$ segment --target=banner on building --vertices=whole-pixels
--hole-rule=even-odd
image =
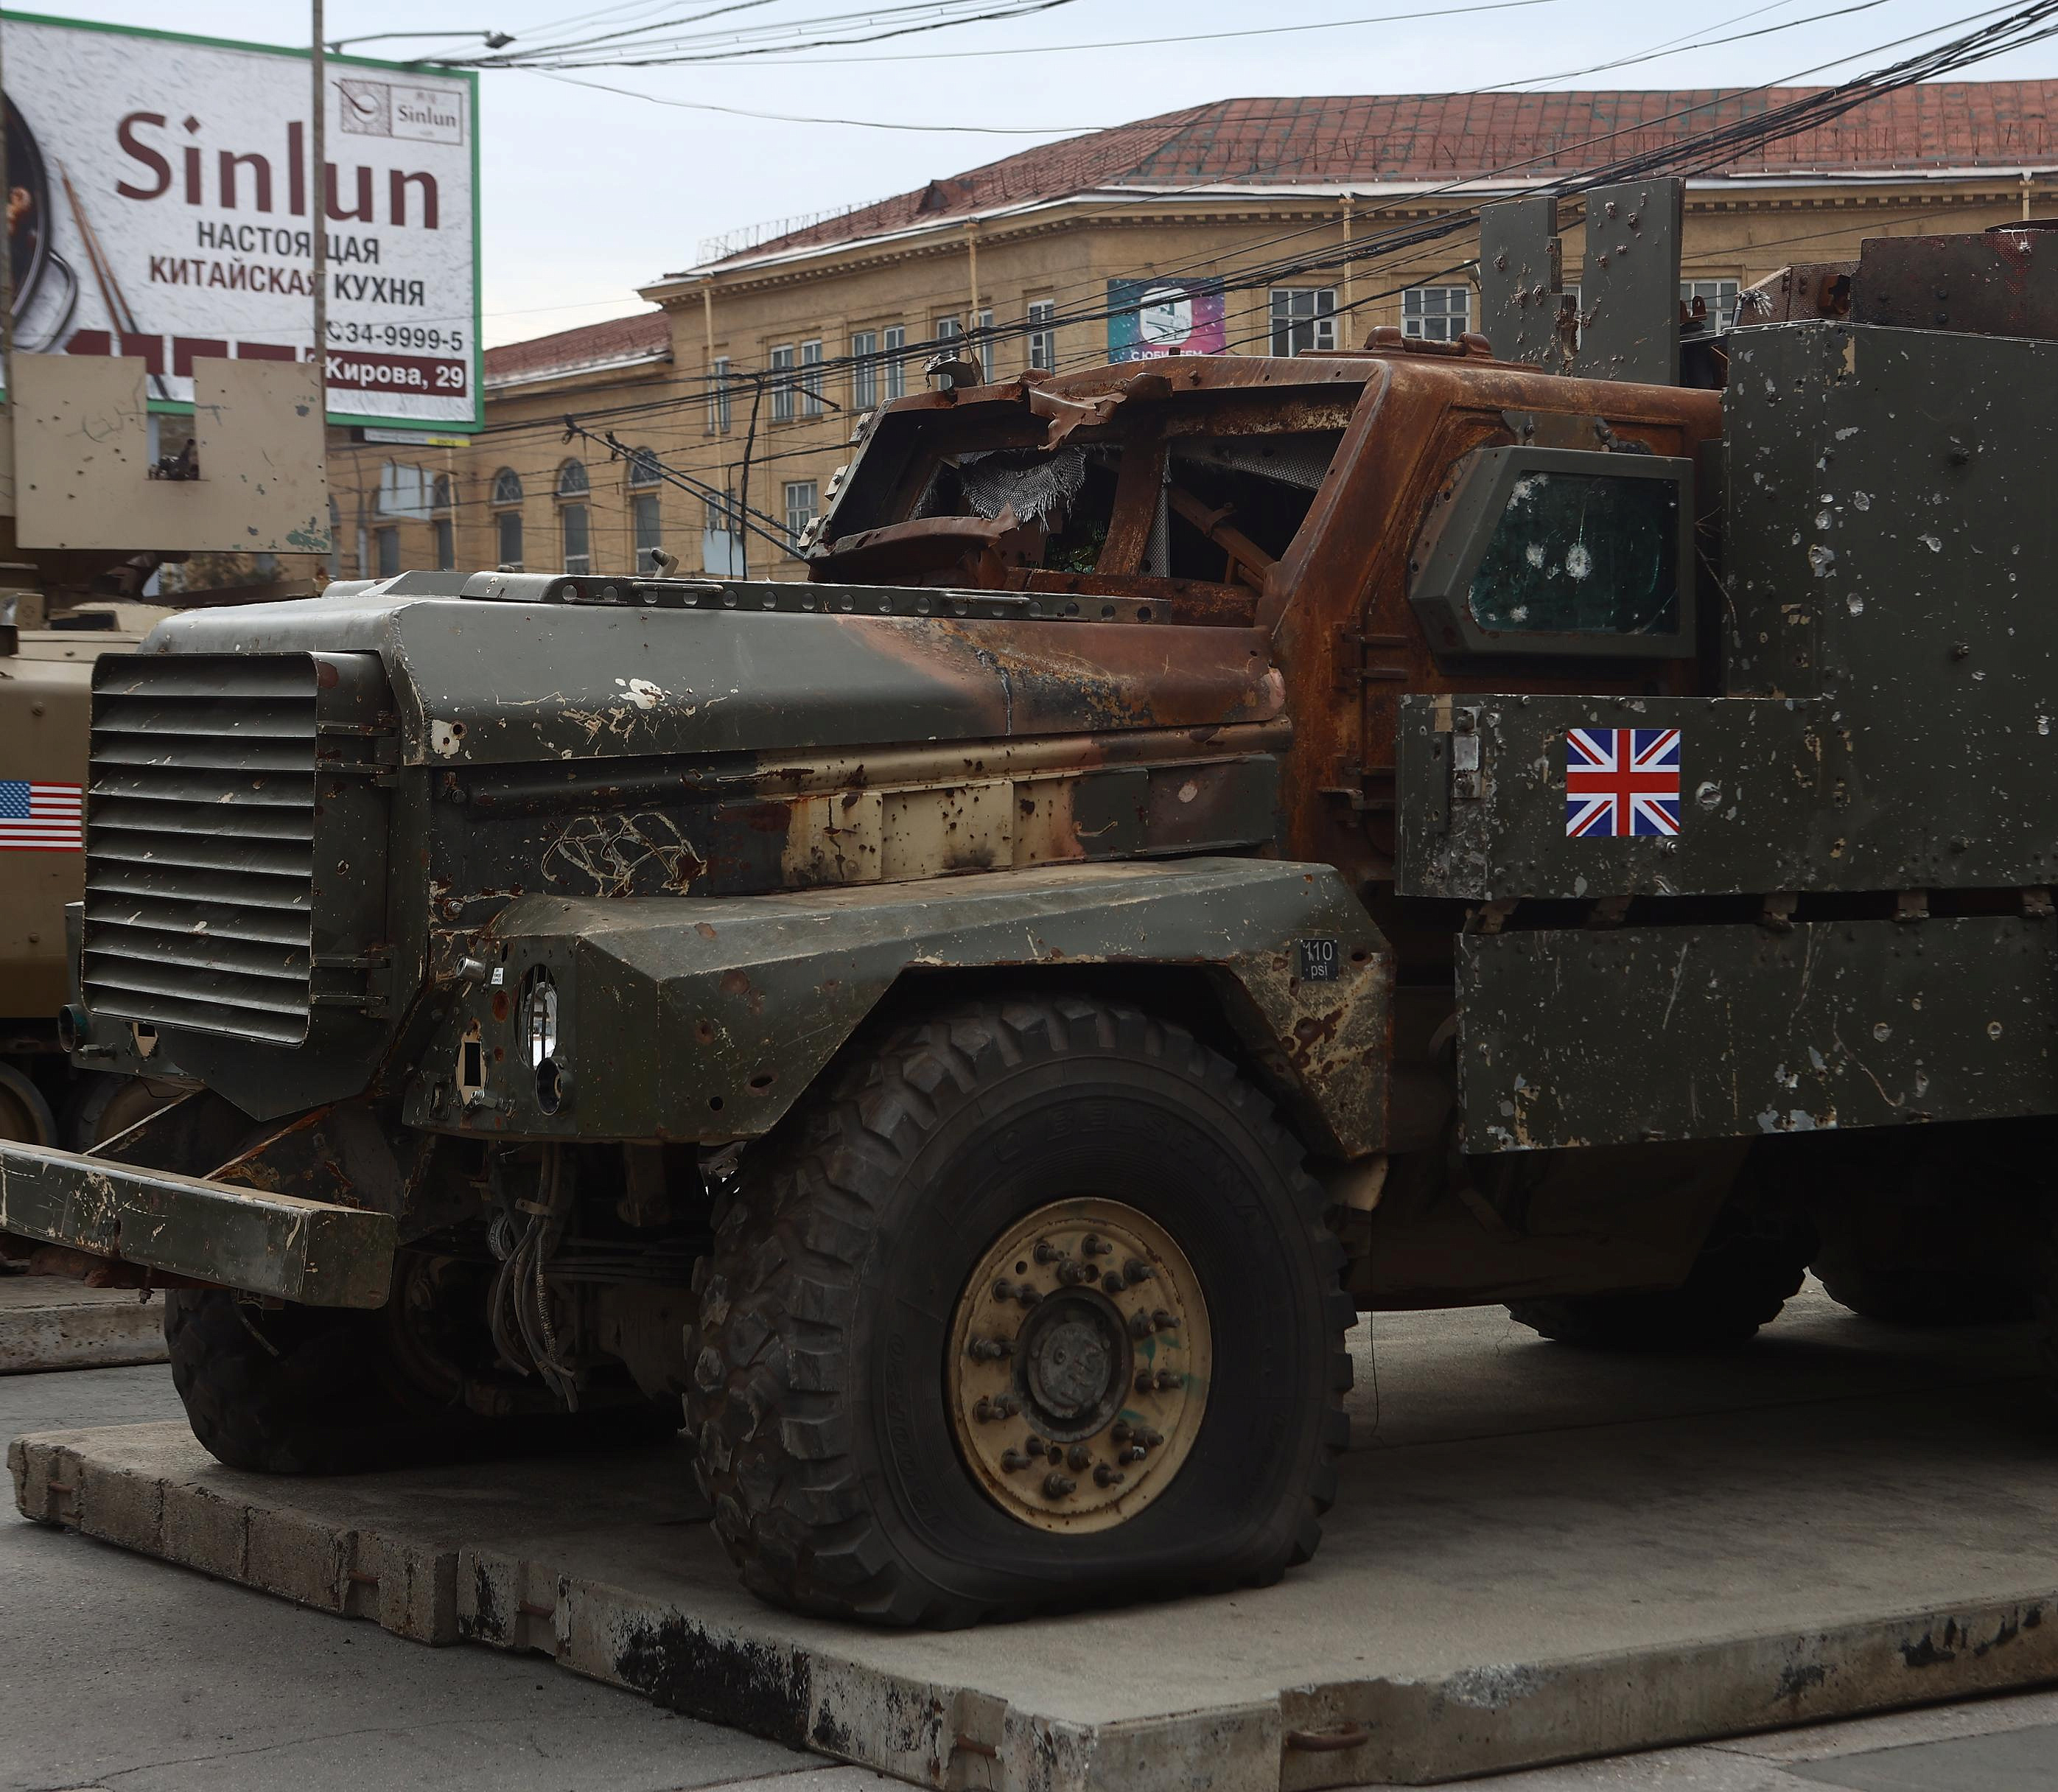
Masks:
[[[312,345],[313,213],[309,52],[12,14],[3,22],[8,173],[17,352],[136,356],[148,364],[152,401],[190,402],[195,358],[306,360]],[[334,421],[475,428],[479,422],[475,76],[339,57],[328,64],[326,218],[328,233],[328,389]]]
[[[1122,362],[1175,355],[1214,355],[1226,352],[1226,299],[1219,280],[1180,281],[1110,278],[1108,282],[1108,340],[1110,361]]]

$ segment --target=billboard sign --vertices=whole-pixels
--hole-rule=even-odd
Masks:
[[[1108,282],[1108,336],[1110,361],[1122,362],[1177,355],[1215,355],[1226,352],[1225,290],[1219,280],[1188,281],[1110,278]]]
[[[195,358],[307,360],[312,337],[313,194],[309,53],[8,13],[2,26],[16,352],[144,359],[152,402],[189,403]],[[328,403],[333,421],[467,430],[479,424],[476,77],[338,57],[328,63],[325,213],[328,234]]]

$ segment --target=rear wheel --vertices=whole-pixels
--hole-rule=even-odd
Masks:
[[[1555,1341],[1599,1349],[1658,1352],[1689,1350],[1743,1341],[1778,1317],[1786,1301],[1801,1289],[1814,1244],[1814,1233],[1799,1217],[1784,1208],[1759,1211],[1731,1206],[1720,1213],[1685,1282],[1678,1288],[1540,1298],[1509,1305],[1511,1317]]]
[[[818,1094],[745,1166],[700,1278],[700,1345],[689,1405],[717,1531],[754,1591],[790,1607],[891,1622],[954,1625],[1033,1609],[1269,1581],[1313,1551],[1348,1429],[1340,1403],[1351,1373],[1341,1337],[1355,1314],[1337,1285],[1341,1253],[1322,1224],[1325,1197],[1261,1095],[1185,1031],[1132,1009],[1082,998],[975,1004],[905,1027]]]
[[[451,1266],[444,1260],[402,1253],[391,1299],[373,1310],[261,1305],[225,1290],[173,1290],[165,1294],[165,1333],[174,1381],[197,1439],[219,1460],[232,1468],[272,1473],[344,1472],[501,1454],[522,1454],[649,1440],[674,1434],[682,1420],[678,1403],[627,1398],[578,1412],[526,1411],[489,1417],[467,1405],[463,1367],[483,1298],[459,1266],[454,1285],[445,1285]]]
[[[26,1073],[12,1064],[0,1063],[0,1139],[50,1147],[58,1142],[58,1124],[50,1103]]]

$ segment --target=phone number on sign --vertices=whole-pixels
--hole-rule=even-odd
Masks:
[[[391,354],[332,351],[327,357],[327,384],[332,388],[410,392],[443,396],[463,396],[468,391],[469,366],[468,361]]]

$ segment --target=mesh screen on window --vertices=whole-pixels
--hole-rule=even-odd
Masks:
[[[1669,480],[1536,471],[1517,478],[1469,586],[1468,607],[1481,626],[1498,630],[1629,634],[1671,633],[1678,628],[1679,491]]]

